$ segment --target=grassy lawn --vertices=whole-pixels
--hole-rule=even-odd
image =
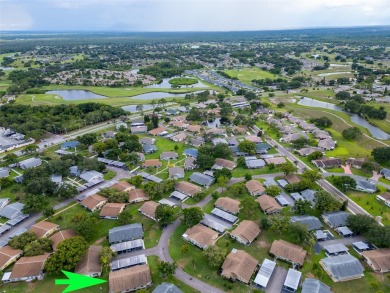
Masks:
[[[345,194],[354,201],[360,206],[373,216],[375,217],[380,216],[382,217],[382,223],[386,225],[390,225],[390,208],[376,199],[376,193],[372,194],[365,193],[356,191],[349,191]]]
[[[131,210],[133,217],[132,223],[142,223],[144,228],[144,235],[145,247],[147,248],[155,246],[158,242],[162,232],[158,224],[155,222],[145,217],[138,213],[138,209],[142,204],[130,205],[127,208]],[[49,218],[49,221],[53,222],[61,226],[62,229],[68,229],[73,227],[73,222],[72,224],[71,219],[74,215],[78,214],[91,213],[79,205],[77,205],[60,214],[60,215]],[[97,240],[108,236],[108,230],[114,227],[119,225],[116,220],[99,219],[97,226],[97,233],[90,242],[92,244]]]
[[[364,177],[369,178],[373,176],[373,173],[371,172],[367,173],[367,172],[361,169],[352,168],[352,166],[350,169],[353,174],[356,175]]]
[[[238,178],[243,177],[247,174],[254,175],[259,175],[276,173],[281,172],[276,168],[272,170],[271,170],[267,167],[266,167],[259,169],[249,169],[241,167],[238,167],[233,170],[232,171],[232,176]]]
[[[108,170],[104,175],[104,177],[103,175],[104,180],[109,180],[113,179],[116,175],[116,172],[111,170]]]
[[[157,268],[157,266],[159,259],[157,256],[149,256],[148,258],[147,256],[149,266],[151,271],[153,285],[149,290],[151,293],[153,289],[163,282],[166,282],[171,283],[175,285],[184,292],[187,293],[191,293],[200,292],[196,290],[187,285],[173,276],[168,277],[164,279],[162,277],[160,273]]]
[[[257,79],[263,79],[268,78],[273,79],[276,77],[273,74],[255,67],[250,67],[248,68],[228,70],[223,71],[225,72],[232,77],[236,77],[241,81],[244,83],[251,85],[252,84],[252,80]]]
[[[183,85],[192,85],[198,83],[198,80],[195,78],[174,78],[170,80],[169,81],[170,84],[178,86]]]
[[[326,169],[327,172],[332,173],[344,173],[344,169],[342,168],[332,168],[330,169]]]

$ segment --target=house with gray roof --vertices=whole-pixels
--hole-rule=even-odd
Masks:
[[[130,129],[132,134],[146,133],[147,131],[147,126],[132,126]]]
[[[269,144],[267,143],[257,143],[256,146],[256,153],[259,154],[265,154],[273,147]]]
[[[76,141],[68,141],[66,142],[61,145],[61,149],[63,150],[72,149],[76,148],[79,144],[80,146],[80,142]]]
[[[158,149],[155,145],[144,143],[146,144],[142,144],[143,152],[146,154],[150,154],[155,152],[159,150]]]
[[[329,286],[326,285],[320,281],[316,279],[308,278],[306,278],[303,283],[302,285],[302,289],[301,293],[332,293]]]
[[[184,168],[180,167],[171,167],[173,168],[169,168],[169,178],[179,179],[180,178],[184,178],[185,175]]]
[[[290,268],[288,271],[285,281],[282,288],[282,292],[289,292],[294,293],[297,291],[301,277],[302,273],[296,270]]]
[[[390,180],[390,169],[384,168],[380,170],[380,174],[382,174],[385,179]]]
[[[30,158],[23,161],[19,162],[19,167],[24,170],[27,169],[33,168],[41,165],[42,164],[42,160],[39,158]]]
[[[207,187],[213,184],[215,180],[215,178],[209,176],[198,172],[194,172],[190,177],[189,180],[199,185]]]
[[[303,198],[307,201],[310,202],[313,207],[315,203],[315,195],[316,191],[315,190],[307,189],[300,192],[300,193]]]
[[[323,219],[330,227],[335,228],[343,226],[346,226],[346,222],[348,217],[350,214],[344,211],[336,211],[334,212],[329,212],[322,214],[322,217]]]
[[[318,230],[322,229],[322,224],[319,219],[313,216],[305,215],[301,215],[303,216],[293,216],[290,218],[290,222],[295,223],[301,223],[305,225],[308,229],[309,231]]]
[[[340,235],[344,237],[351,237],[353,236],[353,232],[346,226],[343,226],[335,228],[335,231]]]
[[[264,160],[262,159],[256,159],[252,160],[245,160],[245,163],[248,169],[258,169],[266,167],[264,166],[266,165]]]
[[[11,220],[21,215],[23,215],[22,210],[24,206],[24,204],[17,202],[5,206],[4,208],[0,209],[0,217],[3,217],[8,219]]]
[[[116,259],[111,262],[110,266],[111,272],[117,271],[120,270],[132,267],[139,265],[147,264],[147,259],[145,255],[144,254],[140,254],[140,255],[133,256],[125,258]]]
[[[152,292],[153,293],[183,293],[183,291],[181,290],[173,284],[164,282],[163,283],[157,286]]]
[[[79,171],[78,166],[71,166],[69,169],[69,174],[73,176],[77,176],[77,178],[80,174],[80,169]]]
[[[334,256],[325,258],[320,261],[320,264],[326,272],[331,278],[335,282],[339,282],[352,280],[359,279],[364,276],[363,271],[364,273],[364,268],[358,259],[349,254]]]
[[[348,250],[349,250],[344,244],[340,243],[335,243],[337,244],[324,245],[324,249],[327,256],[335,256],[339,255],[348,254]]]
[[[162,152],[160,155],[160,160],[174,160],[178,159],[178,154],[179,153],[170,151],[168,152]]]
[[[215,145],[222,143],[220,144],[224,144],[228,145],[228,143],[225,139],[221,138],[213,138],[211,141],[214,146],[217,146]]]
[[[5,178],[9,176],[10,172],[8,168],[0,168],[0,178]]]
[[[255,286],[259,287],[260,289],[265,290],[276,266],[276,262],[273,261],[266,258],[265,258],[255,278],[254,282]]]
[[[115,227],[109,230],[109,242],[110,244],[119,243],[127,241],[130,241],[138,239],[142,239],[144,234],[142,224],[138,223],[134,223],[132,224]]]
[[[356,190],[368,193],[375,193],[377,189],[377,188],[376,184],[373,183],[368,181],[362,180],[355,180],[356,184],[355,190],[356,188]]]
[[[85,181],[89,183],[95,181],[103,180],[103,174],[99,172],[94,170],[89,170],[91,171],[85,171],[81,173],[79,177]]]

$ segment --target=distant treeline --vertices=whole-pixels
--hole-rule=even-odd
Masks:
[[[180,75],[184,73],[185,70],[199,69],[203,67],[200,64],[190,63],[183,64],[185,63],[164,62],[160,62],[148,67],[140,69],[138,73],[143,74],[151,75],[157,78],[167,78]]]
[[[35,139],[41,139],[47,132],[56,133],[62,133],[83,127],[86,125],[94,124],[127,114],[123,109],[97,103],[84,103],[77,105],[38,106],[7,104],[0,107],[0,126],[5,127],[24,134]]]

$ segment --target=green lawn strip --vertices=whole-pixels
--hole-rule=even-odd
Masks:
[[[16,201],[18,201],[24,198],[25,194],[21,185],[16,183],[12,183],[12,184],[8,186],[1,189],[0,194],[0,198],[10,198],[10,202],[12,203]]]
[[[252,80],[257,79],[263,79],[268,78],[273,79],[277,77],[273,74],[267,71],[262,70],[256,67],[250,67],[246,68],[239,69],[227,70],[223,71],[232,77],[236,77],[241,81],[244,83],[251,85],[252,84]]]
[[[111,170],[108,170],[103,176],[104,180],[109,180],[113,179],[116,175],[116,172]]]
[[[332,173],[345,173],[343,168],[333,168],[329,169],[326,169],[327,172]]]
[[[177,279],[173,276],[168,277],[164,279],[162,278],[161,274],[158,270],[157,266],[159,259],[157,256],[147,256],[148,262],[151,272],[153,285],[152,286],[149,290],[151,291],[150,292],[156,287],[163,282],[166,282],[171,283],[175,285],[185,293],[192,293],[199,292],[181,281]]]
[[[255,175],[259,175],[276,173],[281,172],[276,168],[272,170],[271,170],[267,167],[266,167],[259,169],[249,169],[241,167],[238,167],[233,170],[232,171],[232,176],[236,178],[244,177],[246,174]]]
[[[379,216],[382,217],[382,223],[386,225],[390,225],[390,208],[381,202],[379,202],[376,198],[376,193],[372,194],[365,193],[356,191],[347,191],[346,195],[350,198],[370,214],[375,217]]]
[[[373,174],[372,172],[367,172],[361,169],[352,168],[352,166],[350,169],[353,174],[356,175],[361,176],[366,178],[370,178],[374,175]]]
[[[198,83],[198,80],[195,78],[187,78],[183,77],[185,78],[174,78],[170,80],[169,81],[170,84],[178,86],[185,85],[192,85]]]

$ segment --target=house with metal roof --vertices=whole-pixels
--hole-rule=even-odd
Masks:
[[[5,178],[9,176],[10,172],[8,168],[0,168],[0,178]]]
[[[153,293],[183,293],[183,291],[181,290],[173,284],[169,283],[163,282],[155,288],[152,292]]]
[[[119,254],[145,249],[145,247],[143,239],[137,239],[135,240],[127,241],[119,243],[114,244],[110,246],[111,250]]]
[[[173,191],[170,195],[170,197],[181,201],[185,200],[187,197],[187,195],[175,190],[176,191]]]
[[[10,201],[10,198],[1,198],[0,201],[0,209],[4,208]]]
[[[223,220],[228,222],[232,224],[236,222],[238,218],[235,216],[218,208],[214,208],[211,212],[212,215]]]
[[[340,235],[344,237],[351,237],[353,236],[353,232],[346,226],[343,226],[335,228],[335,231]]]
[[[190,149],[187,149],[183,151],[183,155],[187,157],[197,158],[198,154],[198,150],[193,148],[188,148]]]
[[[300,192],[300,193],[303,198],[310,203],[313,207],[315,203],[315,194],[317,191],[310,189],[306,189]]]
[[[290,268],[288,271],[285,281],[282,288],[282,292],[289,292],[294,293],[297,291],[301,277],[302,273],[296,270]]]
[[[257,143],[256,146],[256,153],[259,154],[265,154],[273,147],[269,144],[267,143]]]
[[[382,168],[379,173],[382,175],[383,175],[384,178],[388,180],[390,180],[390,169],[384,168]]]
[[[61,146],[61,148],[62,150],[73,149],[80,145],[80,142],[76,141],[68,141],[64,143]]]
[[[369,181],[361,180],[355,180],[356,184],[355,190],[356,188],[356,190],[368,193],[375,193],[377,189],[377,185]]]
[[[147,131],[147,126],[134,126],[130,127],[130,129],[131,133],[136,134],[142,133],[146,133]]]
[[[275,199],[277,202],[281,207],[285,207],[290,205],[290,202],[282,195],[278,195],[274,197],[276,198]]]
[[[22,211],[23,207],[24,209],[24,204],[17,202],[5,206],[4,208],[0,209],[0,217],[3,217],[8,219],[11,220],[23,214]]]
[[[190,177],[189,180],[193,182],[202,186],[208,187],[209,186],[213,184],[215,180],[214,178],[203,174],[198,172],[194,172]]]
[[[334,256],[325,258],[320,261],[320,264],[326,272],[331,278],[335,282],[340,282],[352,280],[359,279],[364,276],[363,271],[364,273],[364,268],[358,259],[349,254]]]
[[[337,244],[324,245],[323,247],[327,256],[335,256],[339,255],[348,254],[349,249],[343,244],[341,243],[335,243]]]
[[[301,223],[305,225],[308,229],[309,231],[318,230],[322,229],[322,224],[319,219],[313,216],[306,215],[302,215],[300,216],[293,216],[290,218],[290,222],[295,223]]]
[[[224,144],[228,145],[228,141],[227,143],[226,139],[220,138],[213,138],[211,141],[214,146],[216,146],[218,144]]]
[[[147,259],[145,255],[144,254],[140,254],[140,255],[133,256],[126,258],[117,259],[112,261],[110,265],[110,269],[112,272],[117,271],[123,269],[125,269],[139,265],[142,265],[147,264]]]
[[[353,243],[352,244],[353,249],[359,254],[360,254],[361,256],[362,252],[366,251],[375,250],[376,248],[375,246],[370,243],[362,241],[358,241]]]
[[[89,170],[91,171],[85,171],[81,173],[79,177],[88,183],[93,182],[97,182],[103,180],[103,174],[99,172],[94,170]]]
[[[316,279],[308,278],[306,278],[302,284],[302,289],[301,293],[332,293],[329,286]]]
[[[109,230],[109,243],[111,244],[123,242],[138,239],[142,239],[144,234],[142,224],[138,223],[135,223],[131,224],[115,227]]]
[[[336,211],[334,212],[329,212],[322,214],[322,217],[323,219],[330,227],[335,228],[343,226],[346,226],[348,216],[350,215],[349,213],[342,211]]]
[[[229,222],[222,220],[212,215],[208,214],[204,214],[204,216],[200,223],[218,232],[218,233],[222,233],[226,230],[231,228],[232,226]]]
[[[249,169],[260,169],[265,167],[265,161],[262,159],[256,159],[252,160],[245,160],[246,167]]]
[[[276,266],[275,262],[265,258],[255,278],[254,282],[255,286],[259,287],[261,290],[265,290]]]
[[[150,154],[158,151],[158,149],[155,145],[144,143],[146,144],[142,144],[143,152],[146,154]]]
[[[42,160],[39,158],[31,158],[24,160],[20,162],[19,163],[19,167],[24,170],[36,167],[41,165],[42,164]]]
[[[299,192],[292,192],[294,193],[290,193],[290,195],[293,199],[295,203],[297,201],[300,200],[304,201],[305,200],[301,195]]]

